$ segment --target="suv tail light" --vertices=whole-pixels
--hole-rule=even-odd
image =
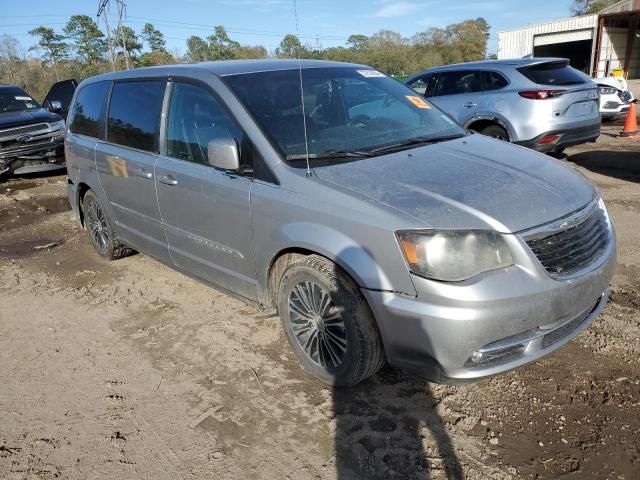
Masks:
[[[528,99],[537,100],[541,100],[558,97],[562,95],[566,90],[532,90],[530,91],[522,91],[518,92],[520,96]]]

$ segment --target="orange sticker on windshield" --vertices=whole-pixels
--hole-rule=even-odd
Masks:
[[[405,96],[408,100],[418,108],[425,109],[429,109],[431,108],[421,97],[408,95],[406,96]]]

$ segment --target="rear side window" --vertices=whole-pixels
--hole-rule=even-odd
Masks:
[[[483,86],[480,72],[470,71],[455,71],[453,72],[446,72],[440,73],[435,87],[434,96],[440,96],[478,92],[483,90]]]
[[[164,92],[166,81],[136,81],[134,82],[118,82],[114,84],[111,97],[107,126],[107,141],[121,145],[151,152],[158,152],[158,143],[157,139]]]
[[[494,72],[488,71],[490,72],[484,72],[485,80],[485,90],[489,91],[492,90],[498,90],[503,88],[507,86],[509,82],[500,73]]]
[[[102,138],[102,130],[104,112],[110,84],[109,80],[100,82],[92,83],[81,88],[77,95],[75,103],[69,119],[69,128],[71,132],[84,135],[95,138]]]
[[[535,83],[543,85],[553,85],[562,86],[575,85],[587,83],[586,80],[582,74],[565,63],[550,62],[541,64],[518,68],[518,71],[530,80]]]

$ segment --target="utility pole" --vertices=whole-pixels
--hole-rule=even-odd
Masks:
[[[118,11],[118,24],[116,32],[120,35],[121,46],[122,46],[125,59],[126,68],[127,70],[130,68],[128,51],[126,47],[126,40],[122,33],[122,22],[123,16],[126,17],[126,5],[124,0],[116,0]]]
[[[108,19],[108,10],[109,0],[99,0],[99,8],[97,14],[98,19],[102,14],[105,24],[106,30],[107,42],[109,47],[111,64],[112,64],[112,71],[116,71],[115,56],[114,50]]]

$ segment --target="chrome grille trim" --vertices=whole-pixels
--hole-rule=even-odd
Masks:
[[[27,126],[11,128],[10,129],[0,130],[0,138],[7,137],[15,137],[21,135],[40,131],[49,129],[49,124],[45,123],[38,123],[40,124],[27,125]]]
[[[605,210],[601,207],[598,198],[581,210],[550,224],[521,233],[522,237],[548,274],[554,278],[565,279],[577,276],[589,269],[601,259],[611,241],[611,227]]]

